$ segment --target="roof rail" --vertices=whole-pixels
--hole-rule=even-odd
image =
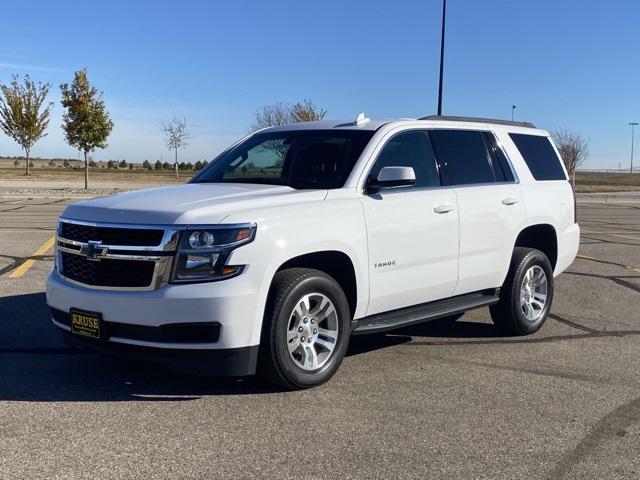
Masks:
[[[509,121],[507,120],[484,118],[472,117],[452,116],[448,116],[430,115],[423,117],[419,118],[419,120],[440,120],[462,122],[467,122],[488,123],[501,125],[520,126],[518,127],[536,128],[534,124],[530,122]]]

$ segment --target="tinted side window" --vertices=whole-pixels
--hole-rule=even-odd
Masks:
[[[512,133],[510,136],[527,164],[533,176],[537,180],[566,180],[567,178],[562,167],[559,159],[548,138],[544,136],[521,134],[516,134]]]
[[[437,157],[441,164],[446,164],[446,174],[449,185],[456,185],[486,183],[491,183],[495,181],[487,150],[480,132],[457,130],[432,130],[430,134]]]
[[[513,172],[505,155],[501,148],[499,146],[494,135],[489,132],[483,132],[483,137],[490,155],[495,178],[497,182],[511,182],[515,181]]]
[[[440,185],[440,179],[435,157],[428,134],[424,131],[407,131],[396,135],[389,140],[383,148],[375,162],[369,177],[377,178],[378,174],[383,167],[392,166],[404,166],[413,168],[416,176],[416,187],[428,187]]]

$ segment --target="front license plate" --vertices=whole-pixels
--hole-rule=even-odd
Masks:
[[[71,331],[72,333],[88,337],[99,339],[101,338],[101,314],[94,312],[90,312],[73,309],[70,310],[71,320]]]

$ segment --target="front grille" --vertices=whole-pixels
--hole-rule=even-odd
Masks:
[[[64,276],[70,279],[90,286],[111,287],[148,287],[152,282],[155,265],[154,261],[123,260],[103,259],[99,261],[90,261],[85,257],[61,251],[61,269]]]
[[[158,246],[161,242],[165,231],[156,229],[123,228],[113,227],[100,227],[64,222],[60,222],[60,237],[67,239],[85,243],[89,241],[100,241],[105,245],[132,246]]]

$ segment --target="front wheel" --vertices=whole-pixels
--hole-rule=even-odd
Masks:
[[[536,249],[520,247],[515,247],[509,271],[500,293],[500,301],[490,307],[491,316],[496,326],[516,335],[525,335],[533,333],[540,329],[544,323],[549,313],[553,299],[554,289],[553,271],[550,262],[544,253]]]
[[[265,314],[259,362],[259,372],[268,381],[288,389],[309,388],[325,382],[336,372],[345,354],[349,342],[351,323],[349,306],[344,292],[335,280],[323,272],[311,269],[292,268],[278,272],[275,277],[270,291],[268,306]]]

